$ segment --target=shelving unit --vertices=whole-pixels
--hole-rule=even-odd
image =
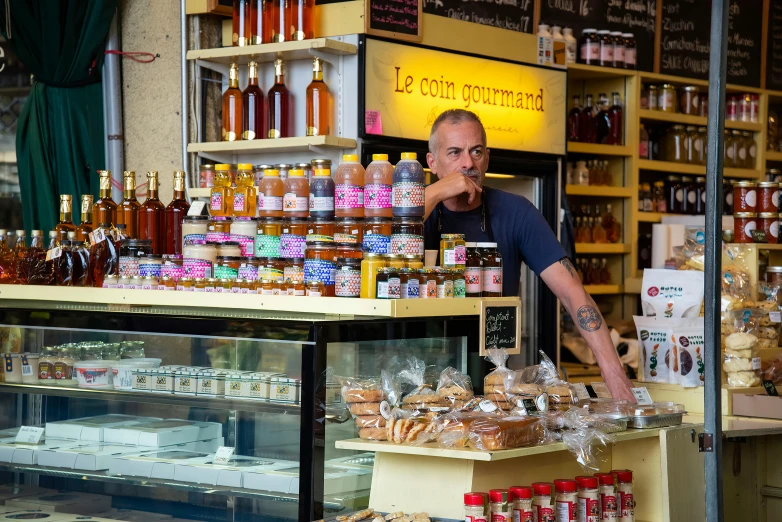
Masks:
[[[567,142],[567,149],[568,153],[581,154],[587,154],[599,156],[631,156],[632,152],[630,147],[626,145],[623,146],[576,142]]]
[[[619,295],[625,293],[624,286],[622,285],[612,285],[585,285],[584,287],[590,295]]]
[[[357,46],[339,40],[328,38],[317,38],[308,40],[295,41],[238,47],[228,47],[188,51],[186,55],[188,60],[197,60],[228,65],[234,62],[245,66],[250,60],[261,63],[272,62],[279,57],[286,61],[311,58],[318,53],[329,54],[337,56],[342,55],[353,55],[357,53]]]
[[[633,195],[632,191],[627,187],[600,186],[582,185],[567,185],[565,188],[567,195],[591,197],[602,197],[631,198]]]
[[[587,255],[594,254],[625,254],[631,251],[631,244],[622,244],[618,243],[614,244],[610,243],[575,243],[576,250],[576,254],[583,254]]]

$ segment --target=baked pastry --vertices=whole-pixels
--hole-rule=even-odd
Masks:
[[[776,327],[768,326],[763,326],[758,329],[760,339],[761,338],[764,339],[771,339],[771,340],[779,338],[779,333]]]
[[[432,394],[424,394],[410,395],[406,396],[403,400],[403,404],[421,404],[442,405],[446,404],[445,398],[438,394],[434,393]]]
[[[505,386],[502,384],[489,384],[484,386],[484,393],[499,392],[505,392]]]
[[[508,393],[515,395],[521,398],[535,398],[540,395],[544,391],[541,387],[536,384],[519,383],[515,385],[508,390]]]
[[[345,402],[350,404],[354,403],[379,402],[385,399],[386,395],[384,391],[379,389],[349,389],[344,392],[343,395]]]
[[[361,403],[354,403],[349,405],[350,413],[357,416],[366,415],[380,415],[380,403],[371,403],[363,402]]]
[[[506,417],[472,413],[460,415],[456,422],[450,424],[443,429],[443,433],[449,441],[457,439],[457,444],[463,441],[468,445],[478,450],[496,450],[530,446],[542,443],[545,437],[545,428],[541,418],[533,417]],[[453,437],[461,431],[462,438]]]
[[[554,385],[546,388],[546,393],[548,394],[549,404],[549,409],[557,411],[566,410],[570,408],[577,401],[569,387],[565,385]]]
[[[729,386],[742,387],[748,387],[759,386],[761,382],[760,378],[752,371],[740,371],[738,372],[733,372],[727,373],[727,381]]]
[[[752,349],[732,350],[726,348],[724,352],[726,356],[730,356],[738,358],[742,358],[751,359],[753,350]]]
[[[438,389],[438,394],[442,397],[450,397],[464,399],[468,399],[473,397],[473,392],[455,384],[452,384]]]
[[[373,428],[386,427],[386,419],[380,415],[360,415],[355,417],[356,428],[367,428],[371,427]]]
[[[754,335],[742,332],[735,332],[728,336],[725,341],[725,349],[730,350],[737,351],[753,349],[756,345],[758,340]]]
[[[405,516],[404,512],[400,511],[397,512],[391,513],[390,513],[385,516],[385,520],[388,521],[394,520]]]
[[[489,400],[493,402],[508,402],[508,396],[506,393],[495,392],[489,393],[484,395],[484,399]]]
[[[725,372],[752,371],[752,366],[751,359],[732,357],[725,357],[723,364],[723,369]]]
[[[484,382],[484,386],[491,385],[503,385],[505,376],[511,371],[506,368],[502,367],[503,372],[498,369],[490,373],[485,377]]]
[[[382,441],[387,440],[387,436],[385,428],[363,428],[359,430],[359,436],[361,439],[372,440],[378,440]]]

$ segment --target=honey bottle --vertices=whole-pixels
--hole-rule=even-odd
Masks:
[[[285,84],[284,68],[282,59],[276,59],[274,63],[275,77],[275,83],[268,92],[267,100],[268,110],[268,137],[273,139],[290,137],[292,128],[290,121],[290,94]]]
[[[73,223],[72,216],[72,195],[68,194],[60,194],[60,200],[59,221],[55,228],[58,232],[60,236],[60,240],[66,240],[68,232],[76,232],[76,227]]]
[[[119,206],[117,212],[117,224],[124,224],[126,227],[126,232],[127,238],[134,239],[138,239],[138,217],[140,205],[136,198],[136,176],[134,171],[124,171],[123,176],[123,184],[124,188],[123,195],[123,200]]]
[[[158,184],[158,171],[149,171],[147,174],[147,186],[148,194],[145,201],[139,210],[139,239],[147,239],[151,241],[152,254],[157,255],[164,254],[163,250],[165,234],[165,208],[159,199],[158,194],[159,189]]]
[[[100,179],[99,184],[100,188],[98,201],[94,203],[93,214],[94,223],[109,223],[113,225],[117,223],[117,205],[112,198],[112,187],[111,183],[112,177],[111,171],[107,170],[99,170]]]
[[[222,102],[222,141],[233,141],[240,140],[242,135],[242,93],[238,87],[238,68],[237,64],[231,63],[229,73],[229,86],[223,95]]]
[[[183,171],[174,171],[174,196],[172,200],[165,209],[165,253],[169,255],[182,255],[183,249],[182,222],[190,207],[185,197],[185,179],[186,173]]]
[[[255,217],[257,210],[257,190],[254,184],[255,179],[252,164],[238,164],[238,169],[236,177],[236,188],[234,192],[233,207],[233,215],[240,217]]]
[[[76,236],[79,241],[85,242],[89,241],[89,235],[93,228],[93,195],[89,194],[82,195],[81,206],[81,221],[76,230]]]
[[[214,186],[211,191],[210,198],[210,214],[213,216],[219,216],[230,217],[233,215],[234,195],[234,191],[232,187],[232,182],[229,164],[217,164],[215,167]]]
[[[331,134],[330,122],[331,108],[330,94],[327,86],[323,80],[323,69],[322,60],[318,57],[313,58],[312,79],[306,90],[306,136],[318,136]]]
[[[103,286],[104,279],[110,275],[119,276],[119,250],[114,240],[112,233],[110,224],[106,223],[102,223],[93,233],[89,254],[89,271],[94,288],[99,288]]]
[[[264,138],[263,131],[264,130],[263,121],[264,114],[263,109],[264,94],[258,84],[258,66],[256,62],[252,61],[248,63],[248,85],[242,94],[242,105],[243,115],[242,126],[243,130],[242,139],[247,140],[260,139]]]

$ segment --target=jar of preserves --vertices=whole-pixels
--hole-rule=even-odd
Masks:
[[[238,243],[241,251],[241,256],[250,256],[254,255],[255,249],[255,242],[258,226],[256,217],[236,217],[230,225],[230,241]]]
[[[706,127],[699,127],[697,130],[700,140],[699,140],[702,146],[702,151],[696,154],[699,160],[699,164],[706,165],[708,148],[708,145],[706,133]]]
[[[726,129],[724,132],[724,168],[732,168],[736,167],[736,163],[735,146],[734,139],[730,131]]]
[[[247,279],[254,281],[257,279],[258,269],[260,263],[258,258],[247,256],[242,256],[240,262],[237,275],[238,278]]]
[[[686,86],[681,89],[680,103],[679,105],[681,113],[689,115],[698,115],[700,102],[699,97],[700,89],[696,86]]]
[[[287,296],[306,296],[306,284],[302,281],[292,281],[287,284]]]
[[[138,290],[142,289],[142,285],[143,279],[140,275],[137,275],[130,278],[130,283],[124,288],[131,289],[138,289]]]
[[[677,91],[675,85],[664,83],[658,89],[658,106],[657,110],[664,112],[669,112],[673,113],[677,112],[676,102],[677,98]]]
[[[575,522],[576,518],[577,494],[577,484],[575,480],[565,479],[554,479],[555,491],[555,506],[558,521]]]
[[[202,242],[194,242],[184,248],[184,254],[183,265],[186,276],[191,278],[196,277],[212,277],[213,264],[217,261],[217,250],[214,244]]]
[[[390,239],[390,254],[424,256],[424,223],[420,218],[398,217],[393,219],[392,226],[392,233]]]
[[[779,213],[779,194],[780,184],[772,181],[758,182],[758,190],[757,211],[760,213],[765,213],[772,212]]]
[[[466,298],[466,283],[465,279],[464,270],[458,269],[452,271],[453,285],[453,298]]]
[[[182,229],[182,240],[184,246],[194,241],[206,241],[207,228],[209,220],[208,218],[199,216],[186,216],[183,218]]]
[[[440,265],[445,268],[465,268],[466,254],[466,246],[464,234],[441,234],[440,249]]]
[[[727,179],[723,179],[723,215],[732,215],[734,212],[734,206],[733,202],[734,198],[734,189],[733,182]]]
[[[734,130],[732,132],[734,142],[735,156],[735,166],[738,168],[747,168],[747,144],[741,132],[742,131]]]
[[[621,36],[623,40],[624,50],[624,69],[636,69],[636,41],[633,33],[622,33]]]
[[[401,156],[401,160],[395,165],[392,177],[392,216],[397,217],[409,217],[422,218],[425,211],[424,191],[425,187],[425,174],[423,168],[417,160],[417,153],[403,152]]]
[[[194,281],[194,292],[206,292],[206,283],[207,279],[205,278],[195,278]]]
[[[668,213],[683,213],[683,191],[681,179],[679,176],[667,176],[666,193],[666,207]]]
[[[383,269],[387,271],[387,299],[401,299],[401,281],[399,271],[399,269],[388,267],[390,268]]]
[[[482,297],[501,297],[503,290],[503,270],[502,257],[500,253],[497,249],[497,243],[491,242],[478,242],[477,247],[481,251],[482,281]]]
[[[739,99],[738,95],[732,95],[728,94],[726,97],[726,104],[725,121],[738,121],[738,115]]]
[[[648,107],[649,110],[659,110],[659,91],[658,86],[654,85],[648,85],[647,89]]]
[[[597,34],[597,30],[592,28],[587,28],[582,31],[582,35],[579,44],[579,63],[590,65],[598,65],[600,57],[600,42]]]
[[[348,244],[336,244],[337,254],[337,258],[341,257],[361,260],[363,257],[363,253],[360,245]]]
[[[241,257],[241,250],[239,242],[233,242],[229,241],[227,242],[215,244],[217,256],[224,256]]]
[[[708,117],[708,92],[704,92],[700,94],[700,101],[699,112],[698,116],[704,117]]]
[[[767,266],[765,274],[765,281],[768,283],[775,283],[782,282],[782,266]],[[43,355],[41,360],[43,363]]]
[[[80,360],[80,347],[74,343],[69,343],[60,346],[53,366],[54,374],[54,380],[64,385],[77,384],[73,378],[73,366],[75,362]],[[73,381],[72,383],[67,381]]]
[[[42,351],[39,359],[38,372],[38,379],[40,384],[50,384],[53,379],[54,381],[54,363],[56,362],[58,355],[59,347],[55,346],[45,346]]]
[[[756,182],[746,181],[740,181],[733,184],[733,209],[734,213],[747,212],[756,212],[757,208],[757,193],[758,185]]]
[[[489,511],[491,516],[490,520],[493,522],[513,522],[512,506],[509,495],[509,491],[505,489],[493,489],[489,491]]]
[[[230,241],[230,229],[233,221],[230,217],[220,216],[216,216],[209,219],[207,226],[206,239],[207,242],[220,243]]]
[[[667,207],[665,188],[665,183],[662,181],[656,181],[653,183],[652,194],[652,212],[666,213]]]
[[[168,276],[164,276],[159,279],[158,289],[165,291],[172,291],[176,290],[176,283],[172,277]]]
[[[215,164],[203,164],[199,166],[199,188],[213,188],[214,186]]]
[[[242,263],[242,258],[238,256],[224,256],[218,255],[216,261],[213,272],[213,277],[220,279],[224,278],[229,279],[235,279],[239,277],[239,269]]]
[[[477,243],[473,242],[468,242],[465,244],[466,248],[465,269],[464,273],[465,281],[465,297],[481,297],[482,293],[482,288],[481,279],[482,275],[481,260],[481,255],[477,248]]]
[[[107,275],[104,279],[102,287],[105,288],[117,288],[118,279],[118,275]]]
[[[753,212],[736,212],[734,215],[734,241],[737,243],[754,243],[754,240],[752,236],[752,231],[756,230],[757,226],[757,213]]]
[[[437,275],[434,269],[429,268],[425,268],[418,271],[421,275],[420,283],[422,286],[419,292],[420,294],[420,298],[432,299],[437,298]],[[423,284],[425,279],[426,283],[426,292],[424,292]]]
[[[160,277],[161,273],[163,256],[161,255],[150,254],[139,258],[139,274],[143,277],[151,276]]]
[[[130,239],[126,239],[121,242],[119,264],[119,276],[130,277],[138,276],[140,272],[140,261],[142,257],[152,254],[152,249],[151,240]]]
[[[381,254],[388,254],[390,246],[390,238],[392,231],[392,220],[387,218],[375,217],[375,218],[365,218],[363,237],[363,248],[365,252]]]
[[[390,269],[385,267],[379,267],[375,276],[376,289],[374,293],[376,299],[388,299],[388,278]]]
[[[335,228],[335,224],[334,220],[331,220],[319,218],[310,218],[308,222],[306,238],[305,239],[307,243],[319,241],[324,242],[334,242]]]
[[[283,220],[280,237],[279,256],[283,258],[305,257],[304,254],[306,246],[306,236],[308,229],[307,218],[288,218]]]
[[[363,219],[351,217],[345,217],[341,218],[337,218],[335,222],[334,233],[334,243],[345,244],[362,245],[363,237],[363,228],[364,226]]]
[[[420,287],[420,283],[417,271],[413,269],[404,268],[399,270],[401,289],[401,299],[415,299],[419,298]]]
[[[267,258],[263,267],[259,266],[259,279],[262,278],[268,279],[275,282],[279,279],[284,279],[284,269],[287,263],[287,259],[277,258]]]
[[[741,134],[745,142],[746,146],[746,151],[745,168],[754,169],[756,164],[757,148],[757,143],[754,138],[753,134],[747,131],[743,131]]]
[[[275,290],[276,282],[269,279],[262,279],[260,282],[260,290],[258,293],[262,295],[275,295]],[[241,282],[239,290],[241,293]],[[279,296],[279,289],[277,293]]]
[[[271,218],[260,218],[257,224],[257,228],[255,242],[255,257],[270,257],[275,258],[280,257],[280,245],[283,222],[281,219]]]
[[[300,281],[305,281],[304,262],[305,262],[304,258],[294,258],[292,259],[288,259],[283,269],[283,279],[285,282]]]
[[[700,161],[697,157],[698,152],[702,147],[700,143],[697,143],[700,137],[695,126],[687,126],[685,129],[687,136],[685,142],[685,146],[687,154],[687,163],[696,164]]]
[[[676,124],[666,133],[664,140],[664,144],[665,160],[670,162],[687,163],[687,154],[686,143],[688,135],[687,134],[684,125]]]
[[[772,244],[777,244],[779,236],[779,214],[777,211],[772,213],[759,213],[758,215],[757,226],[758,230],[763,230],[765,233],[767,243]]]
[[[411,255],[404,255],[405,261],[405,268],[414,269],[418,270],[424,267],[423,260],[423,256]]]
[[[453,298],[453,278],[451,269],[440,268],[435,270],[437,298]]]
[[[385,267],[385,261],[382,254],[369,252],[365,254],[361,264],[361,289],[360,298],[376,298],[376,292],[377,284],[376,279],[378,274],[378,270]]]
[[[337,268],[335,278],[335,295],[338,297],[345,297],[356,298],[360,297],[362,282],[362,262],[360,259],[346,258],[337,258]]]
[[[323,296],[333,297],[335,291],[334,287],[335,283],[336,259],[336,247],[333,243],[325,242],[315,242],[311,243],[307,243],[304,264],[304,276],[306,281],[320,281],[324,286]]]
[[[333,221],[335,214],[335,184],[334,180],[331,176],[330,170],[318,168],[314,170],[314,175],[309,184],[309,209],[310,217]]]

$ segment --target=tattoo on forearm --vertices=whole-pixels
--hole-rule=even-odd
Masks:
[[[577,314],[576,314],[578,323],[581,329],[588,332],[593,332],[599,330],[602,325],[602,319],[601,315],[597,309],[590,305],[584,305],[578,309]]]
[[[574,267],[570,261],[567,257],[563,258],[558,262],[570,273],[570,274],[572,278],[576,278],[576,272]]]

